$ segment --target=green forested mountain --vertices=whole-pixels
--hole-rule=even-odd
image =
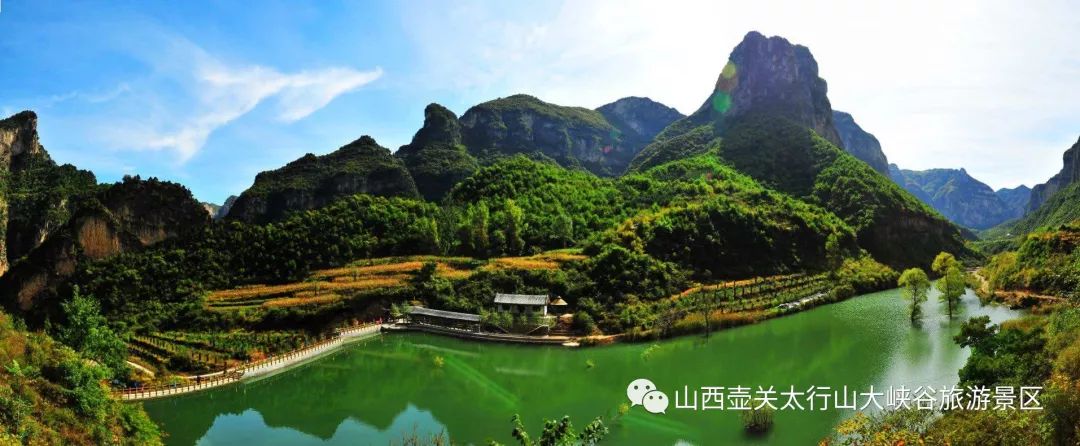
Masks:
[[[338,199],[359,193],[387,196],[418,197],[417,187],[404,164],[369,136],[363,136],[329,154],[317,156],[310,153],[278,169],[258,174],[252,186],[241,194],[228,211],[227,219],[255,223],[266,223],[281,220],[292,212],[317,208],[327,205]]]
[[[986,229],[997,225],[1014,217],[1014,213],[990,187],[970,176],[965,169],[932,169],[921,171],[902,169],[890,164],[890,173],[893,180],[924,202],[931,206],[947,218],[960,225],[975,229]]]
[[[922,203],[862,162],[838,148],[841,139],[835,128],[824,81],[817,76],[817,66],[809,50],[778,37],[768,38],[752,31],[733,51],[710,96],[698,111],[668,127],[631,163],[631,170],[640,171],[673,159],[704,153],[714,153],[736,169],[749,175],[765,186],[825,207],[845,221],[857,233],[860,245],[881,261],[894,266],[924,264],[940,250],[967,253],[957,229]]]
[[[478,167],[476,159],[468,153],[462,142],[461,129],[457,117],[453,112],[438,104],[427,105],[424,112],[425,118],[423,126],[415,135],[410,144],[402,146],[394,155],[403,161],[416,184],[421,195],[427,200],[438,201],[456,184],[471,175]]]

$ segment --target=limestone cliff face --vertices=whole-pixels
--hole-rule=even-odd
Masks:
[[[220,220],[226,217],[235,203],[238,197],[235,195],[230,195],[225,201],[213,216],[213,220]]]
[[[865,131],[855,122],[853,117],[848,113],[833,110],[834,123],[843,145],[844,150],[871,166],[874,170],[889,177],[889,164],[879,142],[875,136]]]
[[[210,217],[200,203],[195,200],[187,189],[180,185],[155,179],[143,180],[137,177],[125,177],[122,182],[106,187],[80,200],[72,215],[62,226],[51,232],[44,242],[32,251],[0,279],[0,290],[6,305],[24,311],[39,309],[41,300],[52,301],[61,285],[77,271],[80,262],[99,260],[126,252],[139,250],[171,238],[182,237],[200,232],[209,222]]]
[[[258,174],[252,187],[243,192],[228,211],[226,219],[262,224],[281,220],[292,212],[314,209],[324,206],[340,198],[360,193],[384,196],[418,197],[416,185],[403,163],[393,157],[389,150],[377,144],[373,138],[366,135],[327,155],[317,156],[310,153],[278,169]]]
[[[39,142],[36,113],[25,111],[0,121],[0,275],[4,274],[10,265],[44,242],[46,237],[66,221],[79,196],[91,192],[97,181],[90,172],[81,171],[70,165],[57,166]]]
[[[531,154],[551,158],[564,167],[584,168],[598,175],[611,176],[621,173],[625,166],[626,152],[632,149],[620,146],[617,130],[599,112],[579,107],[566,107],[548,103],[527,95],[516,95],[483,103],[470,108],[460,119],[462,139],[469,152],[485,163],[500,157],[517,154]]]
[[[1080,138],[1078,141],[1063,154],[1063,168],[1058,173],[1045,183],[1037,185],[1032,189],[1029,202],[1027,208],[1027,212],[1031,212],[1036,210],[1052,196],[1070,184],[1080,181]]]
[[[1014,217],[1000,197],[988,186],[972,177],[963,169],[933,169],[918,171],[899,169],[895,164],[890,166],[892,179],[918,198],[931,206],[948,219],[963,226],[975,229],[986,229],[997,225]]]
[[[708,98],[697,111],[685,118],[675,121],[655,137],[654,141],[642,150],[631,163],[631,170],[643,170],[668,160],[704,153],[715,145],[715,141],[742,121],[761,117],[782,118],[802,127],[810,129],[836,146],[842,148],[844,144],[835,126],[825,80],[819,77],[817,64],[807,47],[792,44],[781,36],[767,37],[753,30],[733,49]]]
[[[440,201],[454,185],[471,175],[478,167],[478,162],[466,149],[462,142],[461,127],[457,117],[453,112],[438,104],[432,103],[425,108],[425,119],[423,127],[415,134],[410,144],[403,146],[395,153],[395,157],[402,160],[413,178],[420,194],[426,199],[433,201]]]
[[[695,114],[704,114],[730,122],[738,121],[742,116],[759,113],[787,118],[797,124],[812,130],[838,147],[843,147],[843,143],[834,125],[831,105],[827,97],[827,82],[818,76],[818,66],[809,49],[801,45],[794,45],[780,36],[766,37],[752,30],[731,52],[728,63],[719,76],[712,95]]]

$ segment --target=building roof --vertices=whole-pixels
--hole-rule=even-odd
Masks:
[[[416,306],[410,306],[407,311],[410,314],[427,316],[472,322],[479,322],[481,318],[478,314],[463,313],[441,310],[430,309],[428,308]]]
[[[529,305],[538,306],[543,306],[548,304],[548,295],[507,294],[497,293],[494,299],[494,303],[499,304]]]
[[[550,304],[552,306],[567,306],[568,304],[567,302],[560,297],[555,298]]]

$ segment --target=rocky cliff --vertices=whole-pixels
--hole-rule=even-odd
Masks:
[[[79,197],[93,191],[96,181],[92,173],[79,170],[70,165],[58,166],[50,157],[39,141],[37,129],[37,115],[30,111],[25,111],[0,121],[0,275],[7,271],[9,266],[43,243],[47,236],[66,221]]]
[[[122,253],[141,249],[169,239],[197,233],[210,222],[210,217],[200,203],[195,200],[187,189],[180,185],[155,179],[143,180],[138,177],[126,177],[120,182],[103,188],[81,200],[69,219],[60,227],[51,232],[44,242],[13,266],[8,273],[0,278],[0,289],[5,305],[23,311],[33,310],[49,311],[55,310],[55,305],[46,305],[47,309],[42,310],[38,304],[44,299],[54,304],[60,286],[76,272],[81,262],[98,260]]]
[[[611,176],[621,173],[625,166],[625,160],[633,157],[627,154],[633,149],[620,145],[618,131],[597,111],[576,107],[566,107],[548,103],[527,95],[516,95],[486,102],[470,108],[460,119],[463,144],[484,164],[504,156],[518,154],[540,155],[554,160],[564,167],[584,168],[598,175]]]
[[[457,117],[453,112],[438,104],[432,103],[427,106],[424,112],[425,118],[423,126],[414,136],[410,144],[402,146],[394,155],[403,161],[416,184],[420,194],[426,199],[438,202],[455,184],[471,175],[478,167],[477,159],[469,154],[462,142],[461,127]]]
[[[1032,188],[1030,198],[1026,212],[1031,212],[1036,210],[1052,196],[1072,183],[1080,181],[1080,138],[1078,141],[1063,154],[1063,168],[1054,176],[1045,183],[1037,185]]]
[[[871,166],[874,170],[889,177],[889,164],[879,142],[875,136],[865,131],[855,122],[853,117],[849,113],[833,110],[834,125],[843,144],[844,150]]]
[[[226,217],[234,204],[238,198],[236,195],[230,195],[215,213],[213,217],[214,220],[220,220]]]
[[[417,188],[405,165],[393,156],[389,150],[377,144],[373,138],[365,135],[327,155],[317,156],[309,153],[279,169],[258,173],[252,186],[240,195],[228,212],[226,219],[262,224],[280,220],[292,212],[313,209],[324,206],[340,198],[360,193],[385,196],[418,197]]]
[[[641,151],[631,163],[631,170],[643,170],[667,160],[702,153],[715,145],[715,139],[724,136],[728,129],[737,125],[740,121],[762,115],[783,118],[799,126],[810,129],[836,146],[845,147],[833,122],[833,112],[827,96],[827,84],[818,74],[818,66],[809,50],[804,46],[792,44],[784,38],[776,36],[768,38],[752,30],[732,51],[709,96],[699,109],[686,118],[676,121],[659,134],[651,144]],[[678,152],[674,156],[666,152]]]
[[[1021,217],[1025,214],[1031,195],[1031,189],[1024,184],[1015,188],[1002,188],[994,192],[1004,205],[1008,214],[1008,219],[1016,219]]]
[[[1013,218],[1013,214],[997,194],[987,185],[970,176],[965,169],[932,169],[919,171],[900,169],[894,163],[890,168],[890,175],[895,182],[924,202],[928,204],[954,223],[974,229],[987,229]]]

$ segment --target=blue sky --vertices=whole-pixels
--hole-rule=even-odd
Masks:
[[[37,110],[42,141],[56,160],[93,170],[103,182],[129,174],[158,177],[185,183],[199,199],[219,203],[249,186],[257,172],[277,167],[308,152],[324,154],[366,133],[393,150],[406,143],[422,122],[423,106],[436,101],[460,114],[476,102],[526,92],[555,103],[595,107],[628,95],[647,96],[690,113],[706,98],[732,47],[751,29],[809,46],[817,59],[835,109],[851,112],[860,124],[879,138],[889,159],[905,168],[960,167],[996,188],[1041,182],[1060,169],[1061,154],[1080,134],[1080,17],[1065,0],[1024,2],[906,2],[901,5],[858,1],[800,2],[470,1],[349,2],[321,1],[200,2],[3,0],[0,16],[0,114]]]

